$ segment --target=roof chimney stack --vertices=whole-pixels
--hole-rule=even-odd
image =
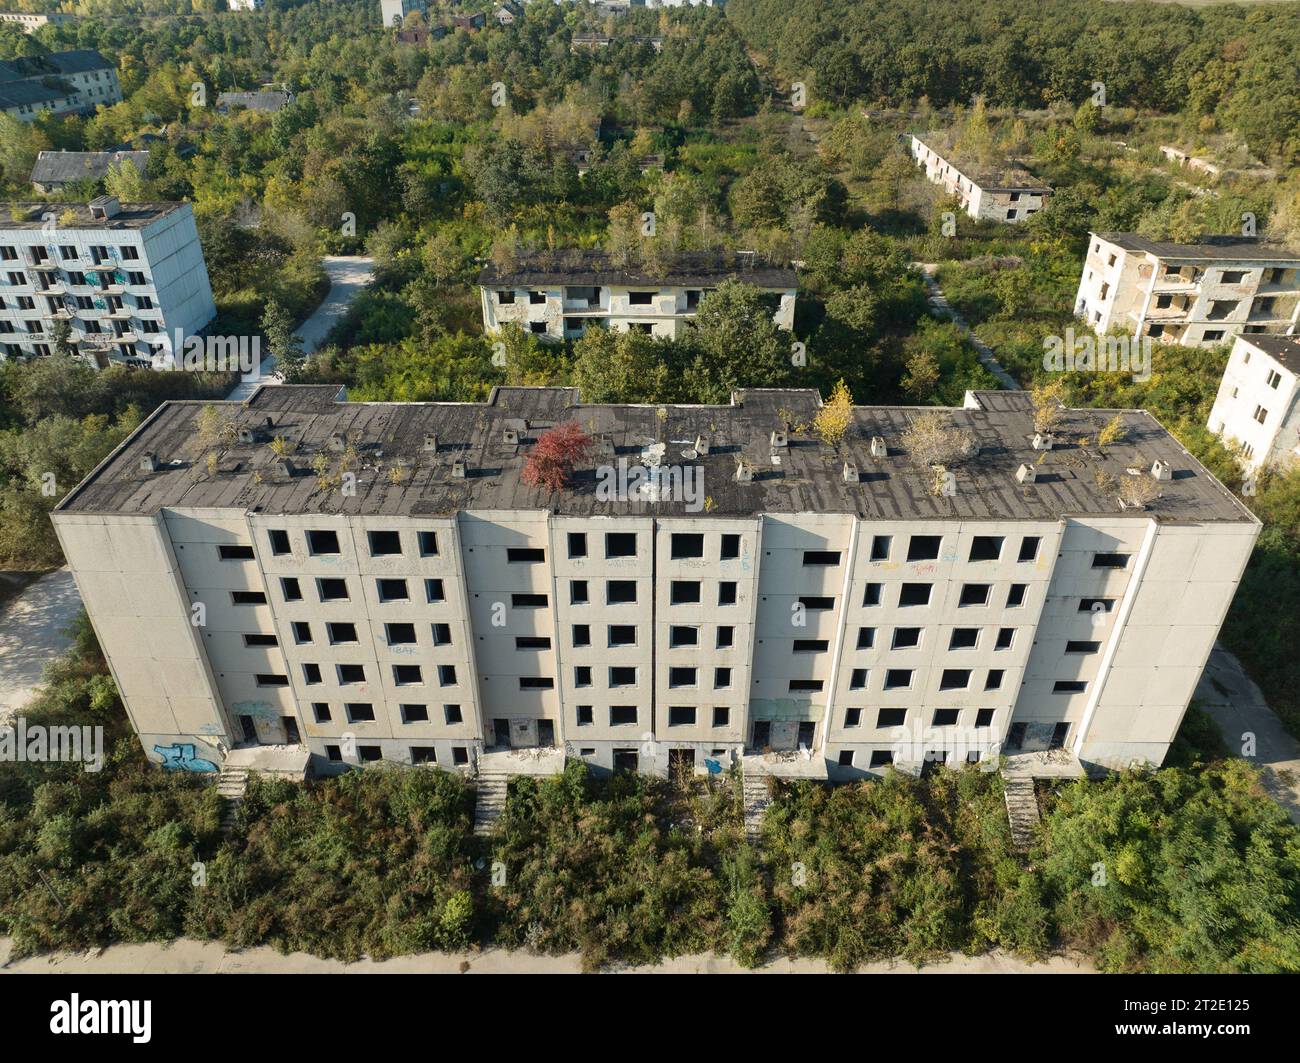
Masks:
[[[92,219],[105,220],[115,217],[122,211],[118,197],[105,195],[92,199],[89,204],[89,212]]]

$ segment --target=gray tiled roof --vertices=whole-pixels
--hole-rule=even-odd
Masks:
[[[34,165],[31,176],[32,182],[40,184],[72,182],[83,178],[102,179],[107,173],[111,164],[130,160],[143,175],[147,167],[149,158],[149,151],[76,152],[60,151],[41,151]]]
[[[219,94],[217,103],[218,107],[242,107],[251,110],[273,112],[280,110],[289,103],[292,98],[291,94],[283,91],[273,91],[247,92],[224,92]]]

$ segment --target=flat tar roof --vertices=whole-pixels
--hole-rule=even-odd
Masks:
[[[977,440],[980,453],[955,468],[955,494],[932,494],[933,473],[904,453],[902,435],[911,421],[934,408],[856,407],[849,433],[837,448],[822,443],[809,428],[822,402],[815,390],[738,390],[730,406],[583,405],[573,388],[498,388],[487,403],[353,403],[339,400],[339,387],[263,386],[246,402],[166,402],[58,506],[62,512],[146,515],[168,508],[213,508],[283,514],[314,513],[448,515],[461,510],[549,510],[561,515],[688,515],[687,502],[640,499],[609,503],[596,497],[596,465],[639,464],[650,444],[664,443],[663,464],[701,467],[707,514],[714,517],[790,513],[850,513],[877,520],[1053,520],[1075,515],[1122,514],[1116,496],[1097,484],[1098,471],[1121,477],[1129,467],[1148,472],[1156,458],[1169,462],[1174,474],[1147,510],[1122,512],[1167,522],[1254,521],[1254,517],[1146,411],[1120,411],[1128,438],[1100,448],[1094,440],[1116,411],[1064,410],[1054,451],[1033,451],[1033,409],[1027,392],[973,391],[966,408],[942,411]],[[533,443],[549,426],[576,421],[598,444],[570,487],[557,493],[523,484],[520,475]],[[335,472],[341,457],[331,439],[355,448],[357,483],[354,495],[321,487],[311,465],[323,454]],[[206,405],[216,409],[226,426],[226,442],[205,448],[199,440],[198,417]],[[772,464],[771,432],[795,423],[779,465]],[[291,476],[279,467],[269,442],[276,435],[290,441]],[[1036,484],[1018,484],[1015,470],[1040,460]],[[686,456],[700,434],[710,439],[709,454],[697,460]],[[889,447],[887,457],[873,458],[869,441],[879,434]],[[752,482],[736,482],[740,458],[753,468]],[[845,482],[844,462],[857,464],[859,480]],[[156,472],[140,468],[145,454],[156,455]],[[236,442],[240,427],[252,432],[252,442]],[[452,476],[454,461],[466,466],[464,479]],[[430,434],[437,436],[437,452],[423,449]],[[507,428],[518,430],[520,443],[506,442]],[[216,454],[215,472],[209,472],[208,453]]]

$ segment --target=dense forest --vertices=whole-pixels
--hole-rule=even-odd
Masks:
[[[841,106],[852,101],[901,103],[926,97],[933,106],[947,106],[983,94],[994,107],[1041,108],[1060,102],[1078,104],[1093,95],[1095,81],[1104,84],[1107,104],[1188,116],[1201,127],[1237,128],[1257,153],[1291,166],[1300,159],[1300,10],[1293,4],[1188,8],[1179,4],[1115,3],[1104,0],[1045,0],[1029,5],[1012,0],[962,4],[932,0],[731,0],[726,12],[750,43],[773,60],[783,77],[807,81],[814,95]]]

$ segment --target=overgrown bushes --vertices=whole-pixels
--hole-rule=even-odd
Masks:
[[[1256,772],[1242,760],[1230,759],[1196,774],[1179,769],[1117,775],[1100,782],[1078,782],[1063,789],[1045,822],[1042,841],[1035,856],[1045,896],[1062,940],[1093,954],[1104,970],[1168,972],[1275,972],[1300,970],[1300,834],[1278,806],[1261,794]]]
[[[546,952],[580,951],[587,968],[612,960],[648,963],[664,957],[722,948],[724,892],[719,860],[736,848],[737,824],[728,789],[690,794],[660,779],[624,774],[605,782],[593,781],[584,765],[572,762],[556,780],[517,779],[513,783],[499,841],[491,846],[492,859],[504,867],[505,883],[492,894],[496,942]]]
[[[471,829],[473,793],[460,776],[438,771],[380,771],[355,772],[306,787],[283,781],[255,784],[239,813],[239,826],[208,866],[206,887],[194,891],[186,924],[187,932],[241,946],[270,944],[284,951],[304,951],[353,961],[366,954],[378,958],[423,950],[461,948],[478,936]]]
[[[25,714],[28,722],[105,725],[108,765],[96,774],[73,764],[0,764],[0,932],[13,937],[17,953],[192,935],[241,947],[262,944],[348,960],[493,945],[551,953],[580,952],[586,968],[713,951],[752,966],[777,953],[821,958],[840,971],[896,955],[916,962],[997,948],[1033,958],[1061,945],[1088,953],[1104,971],[1300,971],[1300,832],[1259,788],[1255,771],[1241,760],[1220,760],[1202,713],[1190,713],[1191,729],[1172,759],[1185,766],[1071,784],[1041,795],[1046,814],[1039,842],[1028,858],[1011,851],[1000,777],[971,770],[834,787],[805,782],[776,786],[757,850],[743,840],[737,779],[672,781],[635,775],[595,778],[578,762],[554,778],[515,778],[496,835],[486,840],[472,836],[473,791],[461,776],[434,770],[367,769],[309,784],[254,782],[230,837],[219,834],[220,802],[215,789],[195,777],[166,774],[146,764],[84,620],[73,653],[52,667],[46,692]]]

